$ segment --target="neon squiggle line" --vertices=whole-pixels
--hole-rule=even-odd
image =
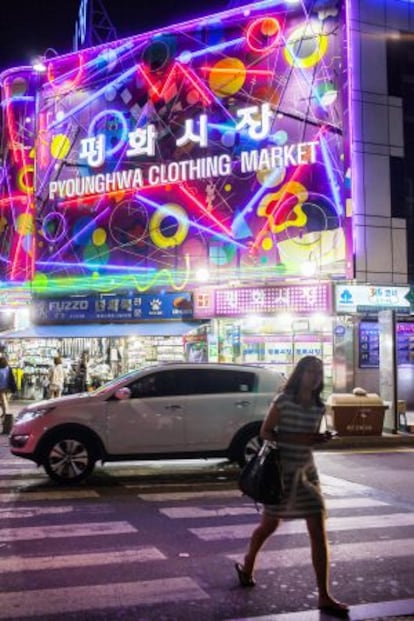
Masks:
[[[171,271],[164,268],[158,271],[156,275],[152,278],[146,286],[143,286],[135,282],[135,286],[138,292],[142,292],[146,291],[154,286],[160,279],[162,275],[165,275],[169,284],[171,288],[177,291],[183,290],[187,285],[189,281],[190,269],[190,258],[188,254],[184,254],[185,268],[185,276],[183,281],[180,285],[176,284]],[[132,279],[136,280],[135,275]]]

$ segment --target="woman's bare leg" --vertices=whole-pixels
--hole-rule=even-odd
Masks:
[[[0,407],[2,411],[2,416],[6,416],[8,408],[8,404],[7,395],[6,391],[1,390],[0,393]]]
[[[316,576],[317,585],[319,594],[319,607],[330,607],[346,612],[348,607],[335,599],[330,595],[329,588],[329,546],[326,532],[324,515],[321,513],[307,517],[306,521],[311,543],[312,562]]]
[[[246,575],[250,576],[253,574],[257,555],[259,551],[265,542],[272,534],[278,526],[280,519],[275,517],[271,517],[265,514],[263,514],[259,525],[253,532],[250,539],[248,550],[244,558],[244,562],[243,569]]]

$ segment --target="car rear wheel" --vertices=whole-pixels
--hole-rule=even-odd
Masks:
[[[96,451],[91,440],[85,436],[80,432],[66,431],[68,432],[61,432],[52,436],[45,447],[43,465],[46,472],[51,479],[61,484],[76,484],[85,479],[91,474],[94,468],[96,460]]]

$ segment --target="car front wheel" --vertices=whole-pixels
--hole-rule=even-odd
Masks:
[[[61,484],[76,484],[85,479],[91,474],[94,468],[96,460],[96,452],[94,449],[92,441],[78,432],[71,432],[69,431],[56,434],[50,438],[45,447],[43,465],[46,472],[51,479]]]

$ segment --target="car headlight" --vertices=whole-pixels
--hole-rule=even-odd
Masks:
[[[21,423],[30,421],[42,416],[43,416],[49,412],[54,408],[51,407],[43,407],[35,410],[23,411],[18,414],[15,419],[15,423]]]

